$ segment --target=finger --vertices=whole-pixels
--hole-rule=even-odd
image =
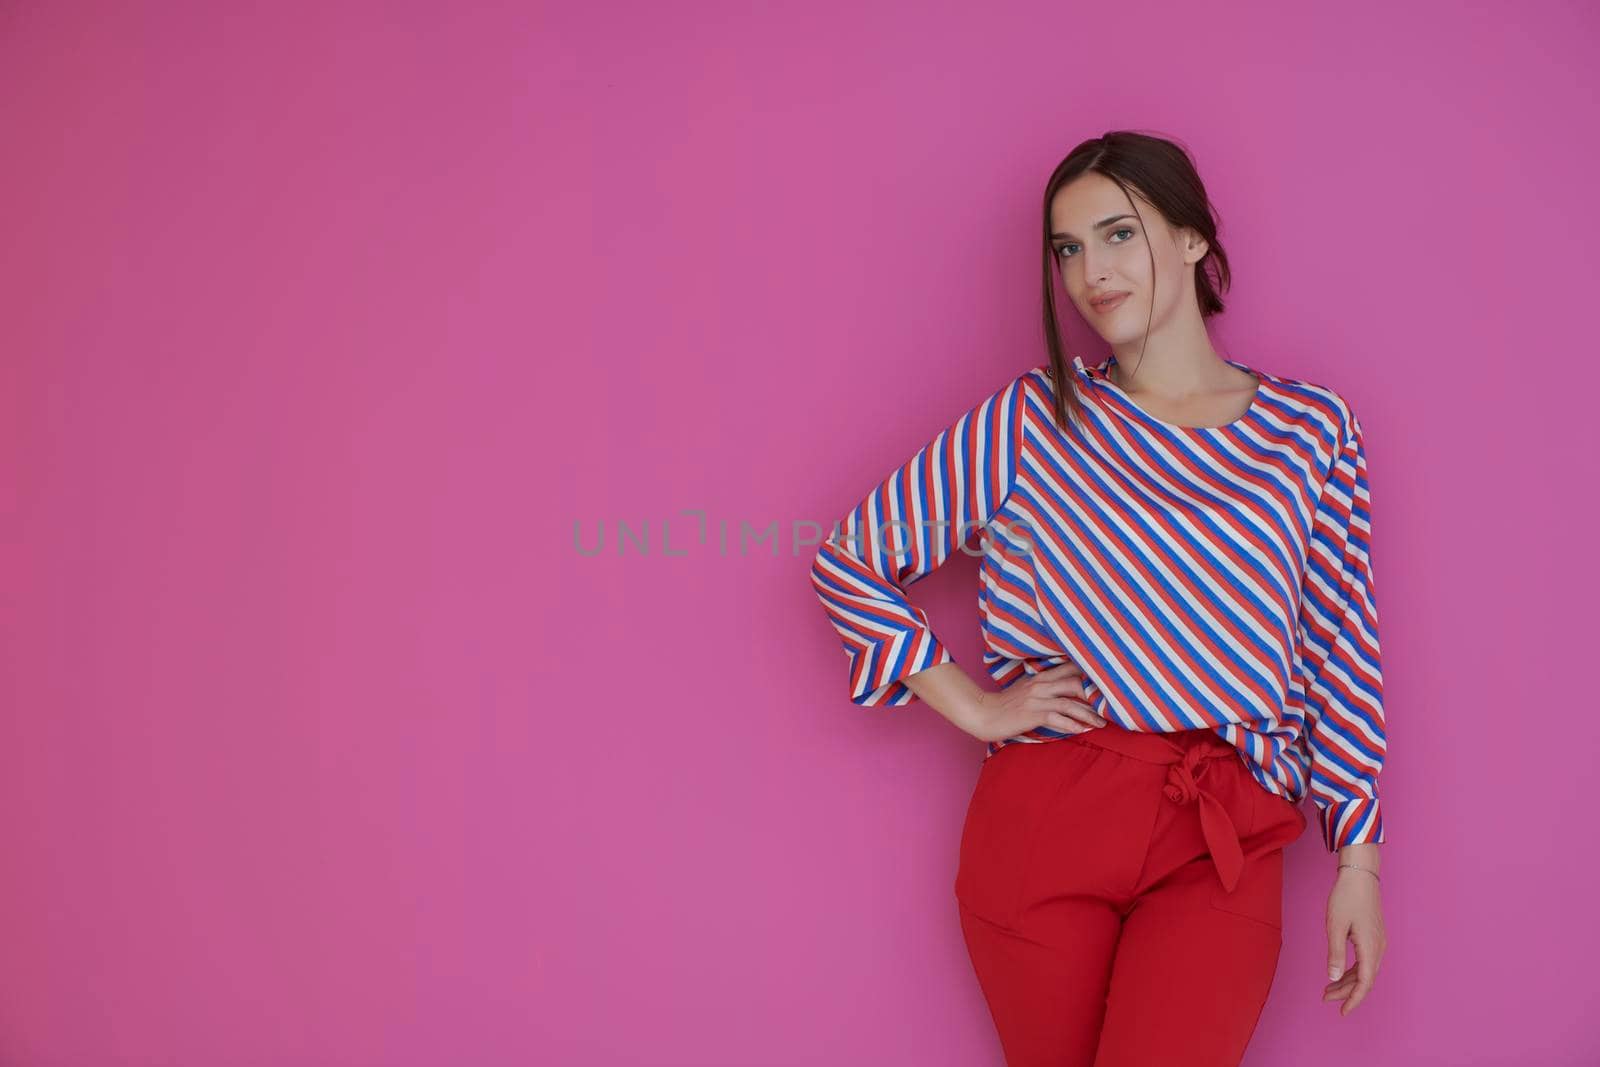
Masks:
[[[1030,695],[1042,701],[1045,707],[1071,714],[1077,709],[1094,715],[1094,709],[1082,697],[1081,691],[1075,685],[1068,684],[1043,687],[1036,687]]]
[[[1070,660],[1062,664],[1040,671],[1035,677],[1046,679],[1067,678],[1082,675],[1082,669],[1077,663]]]
[[[1357,1007],[1365,998],[1370,990],[1372,983],[1358,977],[1350,989],[1347,996],[1343,998],[1345,1002],[1341,1009],[1341,1013],[1346,1015]],[[1359,973],[1353,969],[1352,974]]]
[[[1372,987],[1375,974],[1373,951],[1370,945],[1358,938],[1356,945],[1357,955],[1356,975],[1357,979],[1353,992],[1343,1010],[1345,1014],[1355,1009],[1365,998]]]
[[[1345,974],[1346,944],[1348,933],[1348,923],[1328,928],[1329,939],[1327,963],[1328,979],[1336,981]]]
[[[1084,691],[1081,681],[1070,678],[1035,683],[1032,692],[1036,695],[1051,697],[1065,696],[1074,697],[1081,697]]]
[[[1046,705],[1047,709],[1067,716],[1088,725],[1098,727],[1106,722],[1093,708],[1083,702],[1066,697],[1048,698]]]
[[[1044,725],[1052,729],[1072,734],[1081,733],[1096,727],[1077,720],[1059,712],[1052,710],[1046,712]]]
[[[1339,980],[1327,983],[1323,991],[1338,991],[1342,994],[1348,994],[1354,987],[1359,976],[1355,969],[1351,969]]]

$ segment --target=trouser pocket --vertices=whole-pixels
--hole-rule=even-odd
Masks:
[[[954,895],[970,912],[1001,926],[1014,927],[1020,897],[1053,806],[1100,750],[1067,739],[1054,741],[1005,745],[985,760],[969,803],[960,840]]]
[[[1304,832],[1308,821],[1297,805],[1263,788],[1245,773],[1248,783],[1247,800],[1249,829],[1240,826],[1245,862],[1239,882],[1231,893],[1216,884],[1210,902],[1216,908],[1281,930],[1284,857],[1283,850]]]

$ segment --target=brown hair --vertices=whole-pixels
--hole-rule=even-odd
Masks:
[[[1196,293],[1202,318],[1214,315],[1225,309],[1218,293],[1229,288],[1230,278],[1227,256],[1217,237],[1218,218],[1187,150],[1172,140],[1131,131],[1113,131],[1075,146],[1055,168],[1043,190],[1043,322],[1055,384],[1055,420],[1064,430],[1069,417],[1081,417],[1082,406],[1075,375],[1069,371],[1056,313],[1054,278],[1059,267],[1052,243],[1050,213],[1052,199],[1061,187],[1091,170],[1107,177],[1128,193],[1130,186],[1156,207],[1170,227],[1190,227],[1208,242],[1208,252],[1195,264]],[[1143,221],[1143,216],[1129,194],[1130,209]],[[1155,276],[1152,250],[1152,284]],[[1216,281],[1206,271],[1209,264]]]

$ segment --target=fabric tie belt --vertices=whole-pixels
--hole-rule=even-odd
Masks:
[[[1231,893],[1238,882],[1244,865],[1244,855],[1237,831],[1222,802],[1200,782],[1209,761],[1228,757],[1239,758],[1238,750],[1210,728],[1181,731],[1182,743],[1170,734],[1128,730],[1108,721],[1107,726],[1088,729],[1071,737],[1144,762],[1168,765],[1167,779],[1162,791],[1167,798],[1181,805],[1197,801],[1202,832],[1224,889]]]

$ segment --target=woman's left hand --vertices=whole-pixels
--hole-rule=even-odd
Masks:
[[[1323,993],[1323,1001],[1344,1000],[1340,1016],[1346,1016],[1360,1004],[1370,990],[1386,947],[1378,879],[1364,869],[1340,868],[1328,901],[1327,928],[1329,940],[1329,982]],[[1356,963],[1346,971],[1346,940],[1354,943]]]

